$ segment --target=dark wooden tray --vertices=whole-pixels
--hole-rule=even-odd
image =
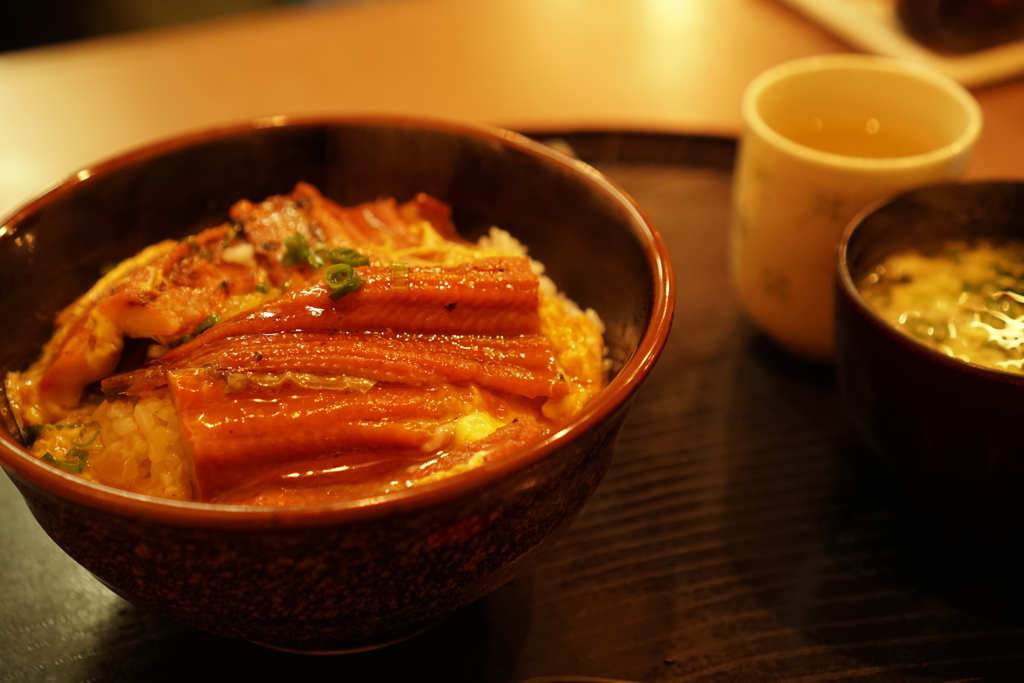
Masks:
[[[641,391],[621,436],[615,460],[600,488],[567,533],[517,580],[418,637],[385,650],[337,657],[301,657],[191,631],[138,610],[115,596],[60,551],[37,526],[9,480],[0,477],[0,683],[19,681],[339,681],[492,682],[609,680],[638,681],[954,681],[1020,674],[1024,669],[1024,604],[1018,570],[970,544],[954,544],[920,523],[895,484],[854,435],[839,400],[831,368],[804,365],[780,353],[753,331],[739,310],[727,282],[726,235],[735,144],[732,140],[642,133],[580,132],[536,135],[561,138],[635,198],[661,231],[672,253],[679,286],[674,330],[664,355]]]

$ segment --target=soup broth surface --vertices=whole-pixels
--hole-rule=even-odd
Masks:
[[[984,241],[973,243],[950,241],[934,256],[913,252],[898,253],[889,257],[857,285],[866,302],[886,321],[901,332],[952,357],[991,368],[1013,372],[1024,372],[1024,241],[996,243]]]

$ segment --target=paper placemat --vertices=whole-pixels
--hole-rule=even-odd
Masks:
[[[784,4],[806,16],[858,49],[879,55],[905,59],[925,64],[949,76],[969,88],[978,87],[1024,75],[1024,39],[964,55],[946,55],[935,52],[915,41],[904,33],[896,16],[893,0],[779,0]]]

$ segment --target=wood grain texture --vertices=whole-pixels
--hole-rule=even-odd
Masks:
[[[160,620],[122,602],[69,560],[41,533],[6,478],[0,485],[0,681],[101,681],[105,683],[170,681],[293,680],[504,682],[594,680],[724,683],[751,681],[775,682],[1012,680],[1024,667],[1024,602],[1014,564],[993,527],[922,525],[916,510],[851,430],[829,369],[801,364],[777,351],[749,327],[727,285],[725,254],[733,142],[721,139],[609,133],[561,135],[636,199],[663,233],[673,257],[680,290],[675,325],[665,354],[636,399],[610,471],[573,526],[518,579],[423,635],[385,650],[341,657],[299,657],[204,635]]]

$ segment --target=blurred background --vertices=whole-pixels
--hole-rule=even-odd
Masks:
[[[372,2],[376,0],[0,0],[0,52],[36,47],[80,39],[172,25],[279,6],[305,4],[337,4],[345,2]]]

